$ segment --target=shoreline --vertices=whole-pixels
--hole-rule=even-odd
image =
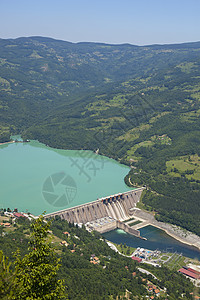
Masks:
[[[0,147],[2,145],[10,144],[11,143],[15,143],[15,141],[10,141],[8,142],[0,143]]]
[[[136,218],[138,214],[144,214],[145,216],[146,217],[142,216],[141,217],[144,221],[148,221],[149,225],[156,227],[161,230],[162,230],[167,234],[176,240],[182,243],[197,248],[200,252],[200,237],[190,232],[186,231],[184,233],[183,229],[169,223],[165,223],[159,222],[148,212],[141,210],[135,213]],[[0,143],[0,146],[3,145],[15,143],[15,141],[13,140],[8,142]],[[129,184],[131,184],[131,188],[139,188],[134,186],[129,177]],[[183,234],[187,234],[184,237]],[[143,227],[147,226],[148,225],[144,225]],[[51,147],[51,148],[56,149],[56,148]],[[118,161],[114,159],[117,163]],[[65,150],[67,149],[63,149],[61,150]],[[125,165],[124,165],[124,166],[128,167]],[[142,227],[143,226],[139,227],[142,228]]]
[[[149,224],[152,226],[156,227],[161,230],[162,230],[167,234],[178,241],[184,244],[186,244],[192,247],[194,247],[198,249],[200,252],[200,244],[199,246],[194,244],[195,243],[189,243],[191,242],[184,240],[188,238],[183,239],[185,238],[179,236],[175,234],[175,232],[173,233],[166,229],[154,224]],[[169,224],[167,225],[171,226],[173,225]]]
[[[160,222],[156,220],[155,219],[153,215],[146,211],[140,209],[133,212],[135,213],[132,215],[146,223],[143,227],[141,223],[141,226],[138,228],[143,228],[149,225],[152,226],[156,227],[161,230],[162,230],[167,234],[176,240],[182,243],[197,248],[200,252],[200,236],[197,235],[173,224]]]

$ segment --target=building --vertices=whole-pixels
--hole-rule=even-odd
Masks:
[[[66,231],[67,232],[63,232],[63,234],[67,235],[69,238],[70,234],[70,233]]]
[[[97,264],[101,263],[100,262],[99,258],[97,257],[93,254],[94,255],[91,255],[90,259],[90,263]]]
[[[182,273],[182,274],[187,276],[191,278],[196,280],[199,279],[200,279],[200,272],[197,271],[191,268],[184,267],[180,269],[179,268],[178,272]]]
[[[143,259],[135,256],[130,257],[133,258],[131,259],[140,263],[142,260]]]
[[[16,218],[24,217],[25,219],[25,216],[23,214],[16,212],[12,214],[14,215],[12,216],[18,217]]]
[[[159,289],[155,289],[154,292],[156,296],[160,296],[160,290]]]
[[[61,244],[61,245],[65,245],[67,247],[69,245],[66,241],[62,241]]]

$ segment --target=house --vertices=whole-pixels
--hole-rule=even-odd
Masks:
[[[22,217],[26,218],[25,217],[23,214],[16,212],[12,214],[14,215],[14,216],[18,218]]]
[[[63,234],[68,235],[66,236],[70,237],[70,233],[66,231],[67,232],[63,232]]]
[[[68,246],[69,245],[66,241],[62,241],[61,244],[62,245]]]
[[[4,223],[5,228],[6,227],[10,227],[12,225],[9,223]]]
[[[142,260],[142,259],[138,257],[134,256],[130,257],[133,259],[131,260],[137,261],[139,264]]]
[[[90,262],[94,264],[99,264],[100,262],[99,258],[95,256],[92,255],[90,258]]]
[[[99,258],[95,256],[93,259],[94,261],[98,261],[99,259]]]
[[[96,261],[91,261],[89,262],[95,265],[99,263]]]
[[[159,289],[155,289],[154,292],[156,296],[160,296],[160,290]]]
[[[73,253],[75,252],[75,249],[71,250],[70,249],[71,253]]]

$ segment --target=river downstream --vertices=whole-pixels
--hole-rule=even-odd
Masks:
[[[148,240],[143,240],[136,237],[127,233],[122,230],[118,229],[103,234],[106,239],[110,241],[118,244],[122,243],[135,248],[139,247],[152,250],[156,250],[157,249],[162,251],[182,253],[183,256],[189,257],[194,259],[198,259],[200,262],[200,250],[194,247],[182,243],[168,235],[164,231],[152,226],[147,226],[139,229],[141,236],[146,238]]]

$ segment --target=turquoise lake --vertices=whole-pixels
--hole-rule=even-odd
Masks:
[[[71,207],[93,201],[104,196],[110,195],[131,190],[124,184],[124,176],[128,173],[129,168],[111,159],[96,154],[91,151],[78,151],[53,149],[42,144],[37,141],[32,141],[28,143],[17,143],[0,145],[0,207],[13,209],[17,207],[19,211],[28,212],[37,215],[45,211],[48,213]]]
[[[45,211],[48,213],[90,202],[102,197],[130,190],[124,183],[124,178],[130,168],[104,156],[97,155],[91,151],[78,151],[53,149],[42,144],[37,141],[32,141],[28,143],[17,143],[0,145],[0,208],[18,208],[19,211],[28,212],[37,215]],[[163,231],[151,226],[140,229],[141,235],[147,238],[147,241],[142,240],[128,234],[118,229],[103,235],[109,240],[118,243],[125,243],[130,246],[151,249],[170,250],[180,252],[189,257],[200,259],[200,250],[181,243],[169,236]]]

